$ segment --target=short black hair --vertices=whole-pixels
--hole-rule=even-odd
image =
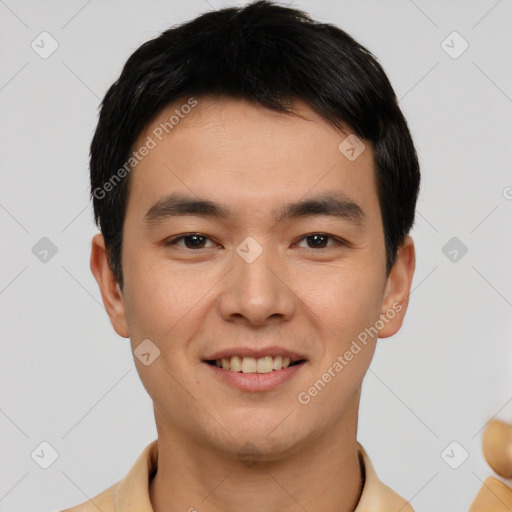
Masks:
[[[211,95],[245,99],[278,112],[292,114],[294,101],[301,100],[327,121],[341,130],[348,130],[372,143],[378,195],[385,239],[387,276],[392,271],[398,250],[413,225],[420,181],[419,163],[410,132],[392,87],[384,71],[373,54],[335,25],[315,21],[303,11],[260,0],[241,7],[232,7],[205,13],[190,21],[174,26],[141,45],[127,60],[119,78],[108,90],[102,102],[98,124],[90,147],[90,180],[95,222],[104,236],[110,268],[122,290],[123,282],[121,255],[123,226],[131,176],[126,171],[133,145],[144,128],[169,104],[181,98]],[[117,174],[118,182],[112,183]]]

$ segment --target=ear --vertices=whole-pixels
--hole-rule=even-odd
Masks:
[[[379,330],[378,338],[384,338],[392,336],[401,328],[408,304],[409,300],[410,290],[416,263],[414,242],[410,236],[406,235],[404,242],[399,248],[397,252],[397,257],[392,270],[387,280],[381,312],[381,318],[384,324],[383,328]]]
[[[122,293],[113,273],[110,268],[109,264],[103,235],[97,234],[92,238],[92,242],[90,262],[90,268],[99,286],[101,293],[104,306],[110,319],[112,325],[117,334],[125,338],[129,338],[129,332],[126,319],[124,300]]]

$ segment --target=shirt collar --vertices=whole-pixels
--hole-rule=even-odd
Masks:
[[[156,472],[158,457],[158,448],[157,439],[148,445],[139,456],[127,475],[118,483],[115,493],[115,504],[112,512],[153,512],[148,491],[150,481]],[[415,512],[410,504],[382,482],[378,478],[374,468],[366,452],[360,443],[356,443],[359,459],[364,475],[364,487],[358,504],[354,512]]]

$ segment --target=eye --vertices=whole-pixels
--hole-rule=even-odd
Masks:
[[[341,240],[326,234],[320,233],[315,233],[306,235],[300,240],[305,240],[313,246],[307,248],[319,248],[321,249],[329,247],[333,245],[343,245],[343,242]],[[326,245],[328,240],[333,240],[331,241],[335,242],[329,245]]]
[[[169,246],[178,245],[179,242],[184,241],[186,249],[203,249],[205,241],[210,239],[208,237],[199,233],[191,233],[177,236],[170,239],[165,242],[165,246]]]
[[[211,246],[212,247],[216,245],[207,236],[200,233],[191,233],[176,236],[166,241],[164,246],[178,246],[187,249],[204,249],[209,247],[204,245],[210,240]],[[302,237],[299,241],[306,240],[309,246],[306,248],[323,249],[337,245],[347,245],[344,241],[333,236],[322,233],[313,233]],[[180,241],[184,243],[184,245],[180,245]]]

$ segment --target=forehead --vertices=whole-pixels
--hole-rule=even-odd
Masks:
[[[145,145],[151,148],[132,170],[127,210],[142,219],[149,208],[166,194],[178,192],[192,196],[207,197],[221,204],[230,204],[233,212],[250,210],[252,216],[272,212],[281,203],[327,192],[338,191],[362,206],[367,215],[378,214],[372,147],[366,142],[364,151],[352,162],[340,149],[340,145],[351,132],[349,127],[343,132],[332,126],[304,103],[298,101],[293,105],[297,116],[283,114],[244,100],[230,98],[200,97],[191,99],[186,97],[167,106],[143,130],[133,148],[134,152]]]

